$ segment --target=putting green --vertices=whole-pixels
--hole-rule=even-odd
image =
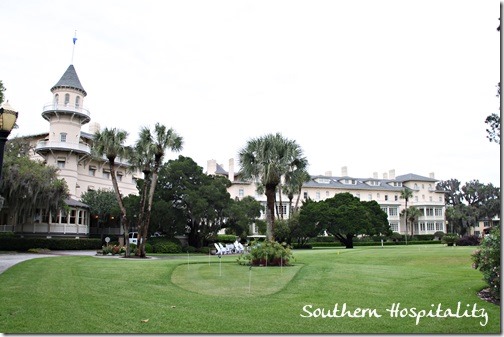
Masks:
[[[269,295],[277,292],[284,288],[293,278],[302,267],[300,264],[286,267],[253,267],[251,268],[233,263],[193,263],[191,264],[183,264],[176,267],[172,273],[171,280],[174,284],[188,291],[206,295],[224,297],[247,296],[256,296]]]

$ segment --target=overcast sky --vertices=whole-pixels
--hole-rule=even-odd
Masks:
[[[92,121],[104,127],[119,127],[129,132],[128,144],[135,142],[140,126],[152,126],[157,122],[173,128],[184,138],[184,149],[180,154],[193,158],[206,171],[207,160],[215,159],[227,169],[229,157],[238,162],[237,154],[249,139],[277,132],[299,144],[307,157],[311,175],[329,172],[340,176],[342,166],[347,166],[349,176],[365,178],[395,169],[396,175],[411,173],[427,176],[432,172],[439,181],[454,178],[464,182],[474,179],[500,186],[500,147],[486,138],[485,118],[492,113],[500,113],[496,86],[500,79],[500,35],[496,30],[500,13],[500,2],[496,0],[478,1],[307,1],[239,1],[159,1],[101,0],[69,1],[1,0],[0,5],[1,38],[0,57],[0,78],[7,89],[5,96],[19,113],[18,128],[11,135],[26,135],[47,132],[50,126],[41,116],[42,106],[52,100],[51,89],[72,62],[87,93],[84,104],[91,112]],[[72,43],[75,31],[77,36],[75,47]]]

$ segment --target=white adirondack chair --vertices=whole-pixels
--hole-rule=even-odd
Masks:
[[[225,251],[216,243],[214,243],[214,245],[217,250],[216,255],[221,255],[225,254]]]
[[[229,249],[227,247],[223,246],[223,244],[222,243],[218,243],[218,244],[223,252],[225,254],[229,254],[231,253]]]

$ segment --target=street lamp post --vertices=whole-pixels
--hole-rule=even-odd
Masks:
[[[5,144],[10,133],[14,127],[18,116],[18,112],[14,111],[8,102],[9,101],[5,101],[0,109],[0,183],[2,178],[2,170]],[[4,198],[0,196],[0,210],[3,206]]]

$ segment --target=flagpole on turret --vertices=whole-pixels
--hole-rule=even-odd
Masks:
[[[69,64],[73,64],[74,53],[76,40],[77,40],[76,33],[76,29],[74,34],[73,41],[73,45],[72,54],[71,63]]]

